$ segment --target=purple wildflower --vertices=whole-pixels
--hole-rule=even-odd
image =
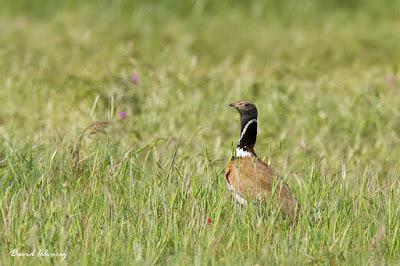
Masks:
[[[126,119],[128,115],[127,112],[122,111],[118,113],[119,118],[122,119]]]
[[[138,85],[140,84],[140,81],[138,73],[135,71],[133,71],[131,76],[131,80],[133,84]]]
[[[397,81],[396,76],[392,74],[389,74],[388,76],[387,74],[386,81],[389,87],[393,88],[396,87]]]

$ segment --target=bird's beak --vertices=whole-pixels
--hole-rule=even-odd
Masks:
[[[236,108],[236,107],[235,103],[231,103],[230,105],[229,103],[229,107]]]

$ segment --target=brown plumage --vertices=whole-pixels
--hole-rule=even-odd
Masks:
[[[254,147],[256,139],[257,129],[257,110],[254,104],[246,101],[240,101],[230,105],[238,110],[241,116],[241,133],[237,149],[237,155],[233,157],[226,170],[225,175],[229,190],[232,192],[236,200],[242,205],[246,204],[247,199],[254,199],[262,201],[270,199],[274,191],[278,202],[284,213],[289,219],[294,220],[297,216],[300,209],[298,202],[293,196],[287,184],[282,179],[272,168],[257,157],[254,151]]]

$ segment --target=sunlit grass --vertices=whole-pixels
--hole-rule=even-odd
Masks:
[[[73,2],[60,6],[41,1],[43,9],[35,5],[30,9],[4,0],[4,12],[0,17],[0,202],[0,261],[5,265],[12,263],[62,263],[60,258],[16,258],[9,256],[12,249],[28,252],[33,249],[67,253],[66,264],[148,264],[213,265],[328,264],[398,264],[400,259],[400,149],[400,87],[399,64],[400,25],[394,10],[398,3],[388,1],[385,6],[371,1],[364,6],[351,1],[346,5],[330,1],[326,8],[310,0],[304,5],[291,4],[269,5],[258,2],[248,6],[200,1],[173,9],[173,1],[163,1],[163,5],[117,2],[108,6],[102,2],[80,5]],[[259,135],[256,150],[258,155],[273,165],[286,179],[303,208],[297,226],[291,226],[273,206],[250,205],[246,208],[237,207],[226,187],[223,171],[239,134],[239,116],[226,106],[239,98],[255,101],[259,110]],[[94,121],[110,121],[108,126],[87,129]]]

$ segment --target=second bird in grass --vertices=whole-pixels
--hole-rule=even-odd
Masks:
[[[240,138],[236,150],[236,155],[231,160],[225,172],[225,175],[229,190],[232,192],[237,202],[244,206],[247,202],[247,199],[268,200],[275,190],[277,200],[284,213],[289,219],[294,220],[297,216],[300,208],[298,202],[293,196],[287,184],[283,181],[281,177],[275,173],[274,169],[265,163],[257,157],[254,148],[256,142],[257,132],[257,118],[258,114],[256,106],[252,103],[247,101],[239,101],[228,105],[238,110],[240,114],[241,124]]]

